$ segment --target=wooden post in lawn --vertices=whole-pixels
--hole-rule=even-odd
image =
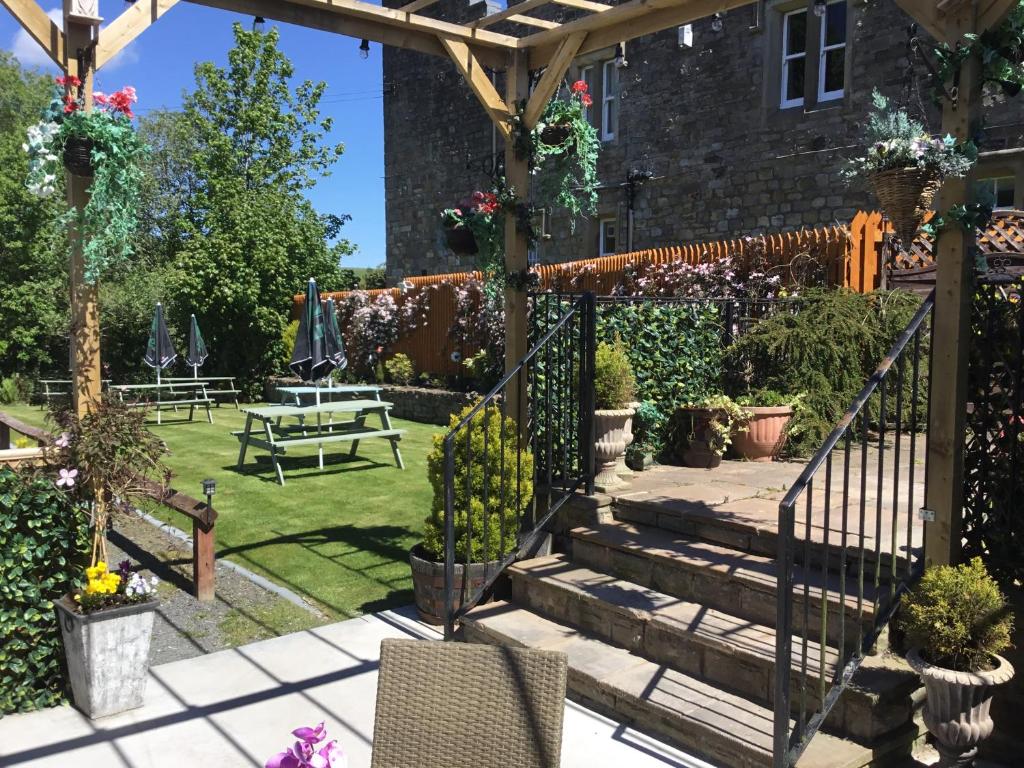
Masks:
[[[505,288],[505,368],[508,373],[527,354],[529,341],[527,295],[524,281],[516,281],[517,288],[507,284]],[[509,210],[506,214],[505,229],[505,269],[509,276],[524,274],[528,268],[528,242],[526,234],[517,226],[517,214]],[[530,182],[529,157],[518,157],[514,140],[508,137],[505,142],[505,175],[507,184],[522,204],[529,204]],[[515,114],[518,102],[526,99],[529,94],[529,77],[526,53],[511,53],[506,75],[506,103],[509,114]],[[526,407],[526,376],[522,375],[511,382],[516,385],[508,390],[508,413],[524,428],[527,420]]]
[[[76,221],[70,228],[70,265],[71,339],[73,368],[72,401],[76,413],[80,416],[92,409],[100,397],[101,387],[100,346],[98,303],[98,285],[84,280],[83,235]],[[88,110],[92,108],[94,70],[91,54],[95,25],[67,14],[69,5],[65,2],[66,56],[65,74],[75,74],[84,81],[84,107]],[[80,215],[88,201],[90,179],[77,176],[66,172],[68,204]],[[85,65],[83,71],[79,71],[79,57],[82,53]]]
[[[967,373],[970,338],[970,316],[974,282],[974,230],[968,232],[954,222],[939,235],[936,252],[937,272],[931,368],[930,417],[927,438],[927,482],[926,507],[935,513],[934,521],[925,523],[925,547],[926,565],[948,564],[958,560],[960,551],[963,490]],[[952,134],[959,142],[972,138],[978,126],[981,102],[980,60],[973,56],[961,66],[956,101],[944,100],[941,134]],[[946,180],[939,195],[939,211],[948,211],[952,206],[971,202],[974,198],[974,174],[970,173],[963,178]],[[946,38],[951,44],[976,28],[972,4],[965,4],[946,18]]]

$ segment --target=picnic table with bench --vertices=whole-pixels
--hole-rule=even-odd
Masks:
[[[198,377],[165,377],[162,381],[185,388],[203,381],[207,384],[206,395],[215,400],[218,407],[222,404],[218,398],[223,397],[232,399],[236,408],[239,408],[238,397],[240,391],[236,386],[234,376],[202,376]],[[218,388],[212,388],[210,384],[216,384]]]
[[[319,397],[320,402],[335,400],[335,395],[341,395],[343,399],[350,399],[355,396],[364,396],[379,401],[381,388],[375,385],[335,385],[327,387],[303,386],[285,386],[276,388],[281,400],[281,405],[290,405],[301,406],[305,403],[315,403]]]
[[[42,391],[37,393],[39,400],[40,407],[45,408],[54,399],[71,398],[71,388],[74,383],[70,380],[40,379],[37,384],[41,385]],[[107,387],[112,381],[108,379],[102,379],[102,386]]]
[[[359,399],[329,402],[308,406],[280,405],[241,409],[246,415],[245,429],[231,433],[241,441],[237,468],[241,470],[249,445],[269,451],[279,484],[284,485],[284,478],[279,458],[290,447],[318,445],[319,468],[323,470],[323,447],[324,443],[351,442],[349,457],[355,457],[360,440],[374,438],[385,439],[390,441],[397,467],[405,469],[397,443],[406,430],[393,428],[388,413],[393,404],[378,400]],[[366,424],[367,416],[377,414],[381,421],[381,429],[376,429]],[[332,419],[337,415],[351,415],[351,421],[336,422]],[[282,424],[285,418],[298,418],[300,423],[296,425]],[[312,418],[316,418],[316,426],[306,421]]]
[[[209,423],[213,423],[210,407],[215,401],[207,394],[206,379],[191,380],[191,386],[185,387],[180,383],[117,385],[110,385],[109,390],[116,393],[123,402],[127,395],[137,395],[140,399],[128,403],[133,406],[150,408],[156,411],[157,424],[161,424],[161,409],[170,407],[176,410],[178,406],[189,406],[189,421],[193,420],[195,406],[205,407]],[[146,395],[155,395],[156,399],[149,399]]]

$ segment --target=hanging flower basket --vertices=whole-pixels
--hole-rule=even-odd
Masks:
[[[568,123],[546,125],[540,132],[540,139],[543,144],[550,147],[557,147],[561,146],[567,142],[571,134],[571,125]]]
[[[910,167],[889,169],[871,174],[870,180],[883,211],[892,223],[896,234],[904,251],[909,251],[914,238],[941,184],[935,175],[924,169]]]
[[[66,169],[74,175],[89,178],[94,177],[94,168],[92,162],[92,150],[94,145],[91,139],[78,136],[69,136],[65,142],[63,154],[63,161]]]
[[[479,251],[473,231],[469,227],[463,226],[445,229],[447,245],[456,255],[476,255]]]

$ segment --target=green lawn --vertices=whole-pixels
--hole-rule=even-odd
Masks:
[[[171,448],[167,462],[174,472],[174,488],[200,498],[202,479],[209,477],[218,481],[214,505],[219,514],[216,526],[218,557],[228,558],[304,596],[334,618],[342,618],[413,602],[407,552],[418,540],[432,497],[426,474],[426,458],[432,435],[443,428],[395,419],[394,426],[408,430],[400,444],[406,470],[396,468],[389,443],[383,439],[362,441],[357,459],[345,461],[349,443],[327,444],[323,473],[317,467],[315,447],[290,449],[283,461],[286,485],[278,486],[267,452],[250,447],[243,472],[235,471],[239,442],[229,433],[244,427],[244,417],[230,405],[213,409],[214,425],[197,413],[195,423],[167,423],[151,427]],[[44,416],[38,407],[5,404],[0,409],[33,424],[42,425]],[[190,528],[186,519],[172,512],[160,516],[179,528]],[[166,411],[164,417],[169,420],[176,414]]]

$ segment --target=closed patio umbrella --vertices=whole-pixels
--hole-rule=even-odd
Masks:
[[[310,278],[307,285],[306,295],[300,318],[295,344],[289,368],[299,378],[307,382],[314,382],[326,376],[334,369],[336,365],[327,357],[326,330],[324,312],[315,280]]]
[[[344,348],[344,344],[337,316],[337,310],[334,300],[330,298],[325,302],[325,319],[326,327],[325,340],[327,356],[334,364],[336,369],[344,369],[347,365],[347,359]]]
[[[188,352],[186,363],[193,367],[194,378],[198,378],[198,367],[202,366],[205,360],[208,356],[208,351],[199,329],[195,315],[191,314]]]
[[[157,384],[160,385],[160,376],[163,369],[173,364],[177,357],[166,324],[161,303],[157,302],[153,317],[146,352],[143,359],[145,363],[157,371]]]

